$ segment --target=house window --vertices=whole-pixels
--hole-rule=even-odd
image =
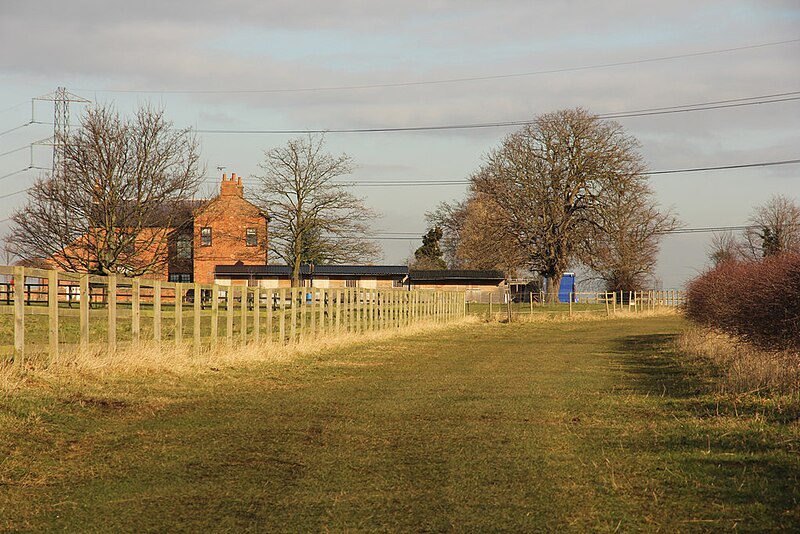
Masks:
[[[185,235],[179,235],[176,240],[176,259],[183,260],[190,260],[192,257],[192,241],[190,237]]]
[[[357,287],[357,280],[354,278],[350,278],[345,280],[345,287],[348,288],[353,288]]]
[[[392,287],[395,288],[403,288],[404,286],[403,280],[399,279],[393,279],[392,282]]]
[[[169,273],[169,282],[189,283],[192,282],[192,274],[188,273]]]
[[[257,232],[255,228],[246,228],[246,246],[257,246],[258,243]]]
[[[200,232],[201,242],[201,246],[212,246],[212,229],[209,227],[203,227]]]

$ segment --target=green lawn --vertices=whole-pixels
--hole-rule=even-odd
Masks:
[[[683,325],[678,317],[531,324],[476,324],[364,344],[324,355],[312,355],[287,362],[222,368],[201,373],[98,378],[82,375],[59,381],[34,380],[0,401],[0,530],[96,532],[117,531],[475,531],[636,531],[797,530],[800,526],[800,433],[796,408],[751,398],[715,398],[708,394],[691,366],[682,364],[670,342]]]

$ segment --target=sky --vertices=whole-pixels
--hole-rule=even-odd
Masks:
[[[467,184],[357,185],[361,182],[463,182],[515,126],[379,132],[340,132],[335,130],[408,128],[528,121],[543,113],[580,106],[600,115],[735,100],[717,108],[616,118],[641,143],[640,152],[652,171],[726,166],[800,159],[800,1],[658,1],[450,1],[309,0],[305,1],[243,0],[33,1],[0,0],[0,233],[8,228],[7,217],[25,202],[24,189],[52,162],[51,147],[34,143],[52,136],[53,102],[31,99],[52,93],[59,85],[94,104],[111,105],[126,115],[147,104],[161,109],[176,126],[197,129],[205,171],[203,195],[213,195],[222,172],[243,175],[245,186],[254,185],[265,150],[282,145],[295,134],[274,131],[328,130],[325,143],[332,154],[348,153],[356,163],[353,192],[381,215],[373,229],[383,249],[382,263],[402,264],[421,243],[426,214],[441,202],[461,200],[467,193]],[[785,164],[734,169],[652,175],[650,180],[660,206],[674,210],[686,228],[745,225],[753,209],[778,193],[800,201],[800,164]],[[685,233],[664,237],[656,275],[660,288],[679,288],[706,268],[711,233]],[[70,104],[71,125],[77,125],[87,104]]]

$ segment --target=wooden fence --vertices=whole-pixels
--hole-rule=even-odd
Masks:
[[[503,314],[510,320],[513,316],[527,313],[531,314],[546,309],[560,309],[571,315],[575,313],[594,313],[603,312],[607,315],[615,314],[619,311],[631,311],[636,312],[666,307],[679,308],[686,304],[686,291],[670,289],[622,292],[578,292],[569,294],[569,299],[567,303],[546,303],[544,293],[529,293],[529,302],[513,302],[508,292],[499,294],[499,299],[495,296],[497,292],[488,292],[488,316],[493,317],[496,312]],[[481,303],[484,299],[474,299],[470,298],[466,304]]]
[[[195,352],[222,342],[230,344],[255,342],[294,343],[323,336],[398,328],[425,321],[446,322],[465,316],[464,292],[391,289],[350,288],[333,289],[313,288],[291,288],[285,289],[191,283],[174,283],[116,276],[102,276],[18,267],[0,267],[0,271],[9,281],[0,285],[0,319],[13,316],[13,326],[0,324],[0,336],[13,337],[13,344],[0,342],[13,350],[14,362],[22,365],[27,350],[45,351],[55,358],[61,346],[72,345],[85,349],[91,345],[103,344],[108,351],[115,351],[120,343],[134,343],[149,339],[157,342],[192,343]]]

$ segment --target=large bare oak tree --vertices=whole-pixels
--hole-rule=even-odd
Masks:
[[[29,261],[46,260],[65,270],[103,274],[116,273],[135,276],[162,271],[168,260],[168,230],[188,223],[191,215],[185,204],[196,193],[202,174],[198,167],[198,146],[190,130],[176,130],[164,117],[163,112],[144,107],[131,119],[125,119],[109,106],[89,109],[77,131],[64,140],[63,164],[53,174],[39,178],[29,190],[26,204],[12,215],[13,225],[7,240],[17,256]]]
[[[470,193],[466,202],[453,207],[443,206],[432,215],[446,220],[444,242],[455,239],[458,244],[447,249],[467,264],[491,263],[510,272],[514,266],[536,272],[547,280],[547,299],[555,302],[563,273],[573,264],[580,262],[596,270],[610,288],[636,285],[654,269],[660,236],[678,223],[670,214],[659,211],[647,184],[646,167],[638,151],[639,143],[616,122],[601,120],[584,109],[575,108],[542,115],[518,131],[505,137],[499,147],[489,152],[482,167],[472,175]]]
[[[256,196],[263,209],[270,215],[270,250],[292,268],[292,285],[299,285],[301,265],[307,264],[340,263],[373,261],[379,254],[380,250],[377,244],[369,239],[370,223],[375,217],[375,213],[364,205],[362,200],[352,195],[343,183],[336,183],[336,179],[350,174],[354,168],[352,158],[345,154],[334,156],[324,151],[324,135],[309,135],[289,140],[285,146],[273,148],[265,152],[265,159],[261,166],[265,174],[258,177],[260,182]]]

